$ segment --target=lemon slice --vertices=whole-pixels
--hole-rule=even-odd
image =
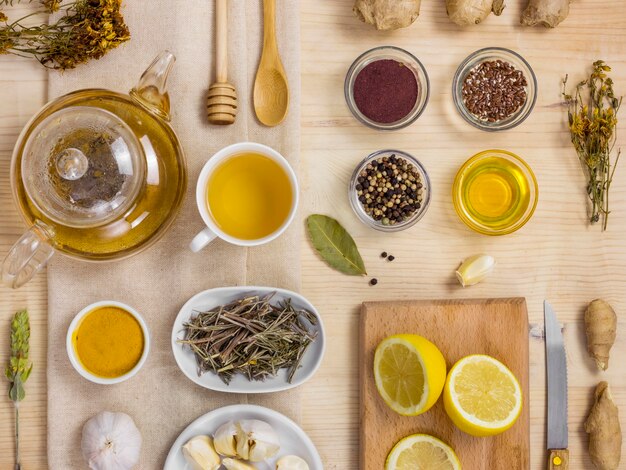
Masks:
[[[432,436],[424,434],[415,434],[404,438],[395,445],[389,454],[386,461],[385,470],[460,470],[461,466],[460,462],[453,449],[442,441]]]
[[[463,431],[474,436],[488,436],[501,433],[512,427],[521,413],[522,403],[522,394],[520,386],[514,374],[503,364],[494,358],[484,355],[471,355],[460,360],[453,366],[448,375],[444,391],[444,406],[447,413],[456,426]]]
[[[441,394],[445,382],[446,372],[446,365],[443,355],[435,345],[421,336],[409,334],[401,334],[386,338],[377,347],[374,359],[374,375],[377,388],[381,396],[390,408],[402,415],[413,416],[423,413],[432,407],[436,402]]]

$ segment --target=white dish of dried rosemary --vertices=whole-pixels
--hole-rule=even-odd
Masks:
[[[286,390],[302,384],[312,377],[320,365],[325,349],[325,335],[322,321],[314,306],[306,299],[297,293],[277,288],[251,286],[218,288],[201,292],[187,301],[180,311],[173,325],[171,340],[174,357],[181,371],[191,380],[201,386],[212,390],[237,393],[265,393]]]
[[[310,470],[323,470],[323,464],[320,456],[313,443],[304,431],[295,423],[285,416],[271,409],[259,406],[242,404],[227,406],[214,410],[198,418],[193,422],[181,433],[172,446],[165,462],[164,470],[190,470],[191,468],[186,461],[182,451],[182,446],[192,438],[199,435],[213,436],[219,427],[230,420],[235,421],[255,419],[266,422],[274,429],[278,436],[280,449],[276,456],[263,462],[258,462],[253,466],[259,470],[268,470],[276,468],[276,461],[280,458],[287,455],[296,455],[303,459],[308,465]]]

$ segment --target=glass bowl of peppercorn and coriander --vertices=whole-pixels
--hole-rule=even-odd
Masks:
[[[367,51],[359,56],[352,64],[347,74],[344,85],[345,99],[350,110],[357,120],[369,127],[380,130],[395,130],[403,128],[411,124],[422,114],[429,100],[429,80],[425,68],[417,58],[405,50],[392,46],[380,46]]]
[[[534,107],[537,96],[537,80],[532,68],[524,58],[515,52],[504,48],[492,47],[478,50],[466,58],[459,66],[453,79],[452,92],[455,105],[462,117],[473,126],[485,131],[500,131],[510,129],[522,123],[530,114]]]
[[[367,225],[377,230],[388,232],[400,231],[411,227],[423,217],[429,206],[431,195],[430,181],[427,172],[420,162],[412,156],[404,152],[396,150],[380,150],[368,156],[356,168],[351,179],[349,189],[349,197],[352,208],[359,219]]]

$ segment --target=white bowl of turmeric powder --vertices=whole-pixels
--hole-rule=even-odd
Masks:
[[[150,349],[150,340],[147,326],[143,318],[133,307],[116,301],[100,301],[87,306],[76,315],[69,327],[66,340],[67,351],[71,364],[81,376],[92,382],[100,384],[114,384],[122,382],[134,376],[141,368],[145,362]]]

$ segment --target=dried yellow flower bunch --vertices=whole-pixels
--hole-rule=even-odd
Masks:
[[[591,204],[589,221],[593,224],[602,220],[602,229],[606,231],[609,212],[609,191],[619,157],[620,151],[613,160],[611,154],[616,141],[617,113],[621,104],[621,98],[616,97],[613,87],[613,80],[607,75],[612,69],[604,62],[599,60],[593,63],[593,69],[589,78],[578,83],[572,95],[562,92],[568,107],[568,124],[572,141],[588,180],[587,191]],[[567,76],[564,81],[564,88],[567,81]]]
[[[0,12],[0,21],[6,22],[4,26],[0,26],[0,54],[9,53],[26,57],[34,57],[44,66],[54,69],[71,69],[91,59],[99,59],[110,50],[130,39],[130,33],[121,13],[121,0],[79,0],[65,4],[58,0],[40,0],[45,12],[62,11],[61,15],[55,23],[32,26],[24,26],[25,17],[10,23],[4,13]],[[0,0],[0,4],[11,4],[11,0]]]

